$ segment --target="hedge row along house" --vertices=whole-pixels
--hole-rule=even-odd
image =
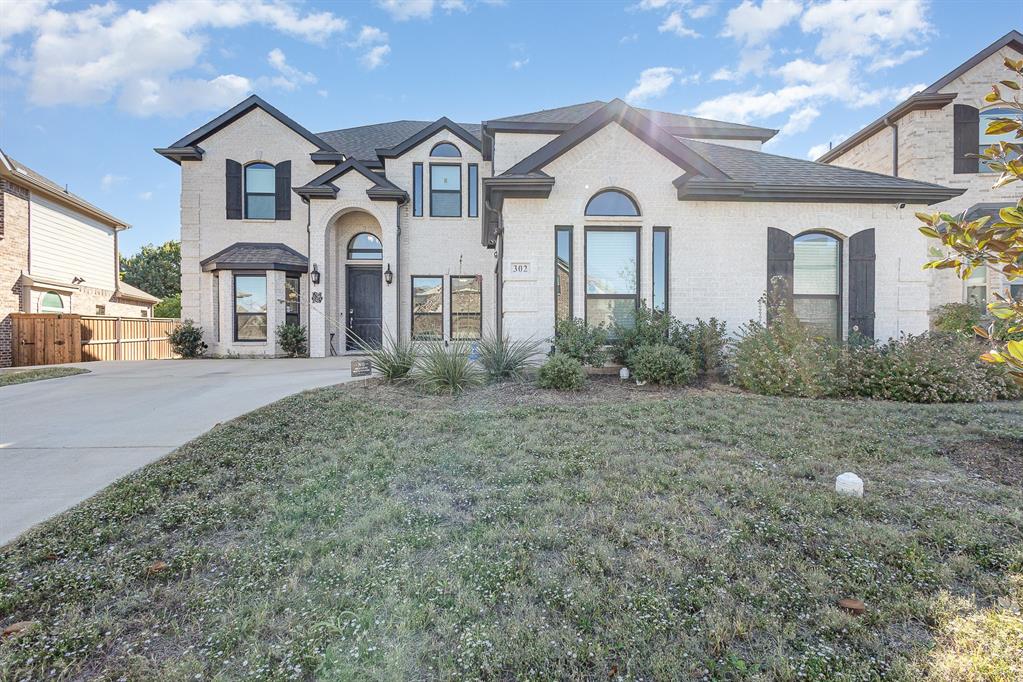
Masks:
[[[733,327],[765,315],[760,299],[774,277],[786,278],[797,316],[829,336],[845,339],[852,329],[879,339],[927,330],[930,308],[948,291],[921,268],[928,259],[928,241],[918,232],[915,211],[961,203],[971,187],[892,174],[883,164],[865,170],[762,153],[761,146],[778,131],[634,107],[620,100],[590,102],[474,123],[405,120],[313,133],[259,97],[253,96],[158,152],[181,166],[182,316],[203,325],[211,352],[273,357],[279,353],[273,329],[286,320],[306,325],[313,357],[358,351],[358,339],[376,345],[385,335],[451,342],[499,332],[515,337],[550,338],[559,319],[574,317],[592,323],[629,322],[640,304],[666,310],[683,321],[715,316]],[[991,51],[1019,49],[1015,37]],[[954,164],[951,147],[943,163]]]

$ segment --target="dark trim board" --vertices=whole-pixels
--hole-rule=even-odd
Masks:
[[[447,130],[477,150],[481,150],[481,141],[462,127],[445,116],[436,121],[405,140],[399,144],[389,148],[377,149],[377,155],[381,158],[396,158],[434,135],[441,130]]]
[[[671,298],[670,294],[671,278],[671,230],[670,226],[654,226],[652,231],[651,252],[651,298],[650,305],[651,309],[655,309],[653,298],[656,283],[654,282],[655,252],[655,245],[654,240],[659,232],[665,234],[665,257],[664,267],[665,271],[664,310],[665,314],[671,314]]]

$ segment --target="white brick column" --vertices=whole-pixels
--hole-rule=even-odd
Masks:
[[[310,251],[309,255],[310,269],[315,265],[321,276],[319,284],[314,284],[310,276],[308,290],[308,332],[310,357],[325,357],[327,353],[327,326],[325,313],[326,307],[325,285],[327,281],[325,274],[327,270],[326,263],[326,226],[323,221],[314,221],[311,226]]]

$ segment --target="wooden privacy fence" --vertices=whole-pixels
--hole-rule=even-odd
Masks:
[[[13,323],[13,365],[18,366],[53,364],[98,360],[129,360],[168,359],[174,356],[166,336],[177,324],[179,320],[167,318],[135,318],[69,315],[48,313],[15,313],[11,315]]]

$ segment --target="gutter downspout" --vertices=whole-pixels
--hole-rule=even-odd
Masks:
[[[886,117],[883,122],[886,125],[892,129],[892,173],[893,177],[899,177],[899,161],[898,156],[899,144],[898,127],[897,123]]]
[[[499,193],[495,193],[496,212],[498,223],[496,234],[497,243],[495,252],[496,264],[495,268],[496,280],[496,295],[495,299],[496,309],[495,329],[498,340],[503,338],[503,234],[504,230],[503,223],[503,196]]]
[[[396,341],[400,341],[402,338],[401,292],[402,288],[401,271],[401,223],[400,219],[401,213],[401,207],[408,201],[407,200],[396,202],[396,260],[394,276],[395,276],[396,294]]]
[[[307,206],[307,222],[306,226],[307,238],[307,247],[306,251],[307,261],[307,267],[306,300],[305,307],[307,311],[307,327],[311,331],[312,301],[311,295],[312,293],[311,270],[312,266],[311,255],[311,200],[304,196],[300,198]]]

